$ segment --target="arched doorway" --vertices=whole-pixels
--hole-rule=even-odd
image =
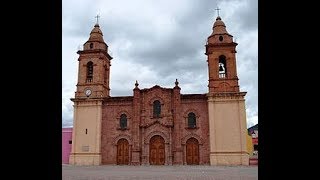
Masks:
[[[153,136],[150,140],[150,146],[149,161],[150,165],[164,165],[165,163],[165,142],[163,138],[161,136],[157,135],[155,136]]]
[[[120,165],[128,165],[129,163],[129,144],[127,140],[123,138],[124,139],[120,139],[117,144],[117,164]]]
[[[198,165],[199,163],[199,144],[198,140],[194,138],[191,138],[187,140],[186,145],[186,160],[188,165]]]

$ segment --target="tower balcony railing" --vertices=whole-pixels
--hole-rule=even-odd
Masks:
[[[94,81],[93,80],[92,78],[87,78],[86,81],[86,83],[90,83]]]
[[[219,73],[219,78],[226,78],[226,74],[224,73]]]

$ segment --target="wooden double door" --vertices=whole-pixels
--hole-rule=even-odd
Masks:
[[[149,149],[150,150],[149,155],[149,161],[150,165],[164,165],[165,163],[165,142],[164,140],[161,136],[158,135],[151,137]],[[199,163],[199,144],[198,140],[194,138],[191,138],[187,140],[186,145],[186,161],[188,165],[198,165]],[[127,140],[125,139],[120,139],[117,144],[117,164],[120,165],[128,165],[129,163],[129,144]]]
[[[117,144],[117,164],[120,165],[128,165],[129,163],[129,144],[127,140],[125,139],[120,139]]]
[[[160,136],[158,135],[151,137],[149,149],[150,150],[149,155],[149,161],[150,165],[164,165],[165,163],[165,142],[163,138]]]
[[[198,140],[194,138],[191,138],[187,140],[186,145],[186,161],[188,165],[198,165],[199,163],[199,145]]]

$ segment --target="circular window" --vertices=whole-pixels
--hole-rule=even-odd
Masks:
[[[219,40],[222,41],[223,41],[223,36],[219,36]]]

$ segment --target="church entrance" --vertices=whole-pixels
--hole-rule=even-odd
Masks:
[[[117,164],[120,165],[128,165],[129,161],[129,144],[127,140],[125,139],[120,139],[117,144]]]
[[[150,141],[150,150],[149,159],[150,165],[164,165],[165,163],[165,144],[164,140],[161,136],[157,135],[155,136],[153,136]]]
[[[186,160],[188,165],[198,165],[199,163],[199,145],[198,140],[194,138],[191,138],[187,140],[186,145],[186,153],[187,155]]]

